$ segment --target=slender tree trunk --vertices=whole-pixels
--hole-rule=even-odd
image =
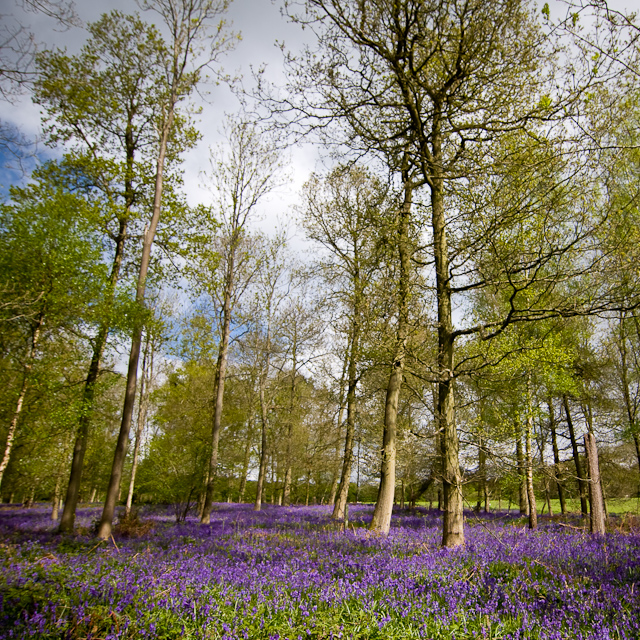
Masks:
[[[347,410],[345,444],[342,470],[338,492],[332,516],[335,521],[344,519],[351,477],[353,454],[353,445],[355,429],[357,376],[357,366],[360,338],[360,323],[357,314],[360,306],[357,301],[354,307],[354,316],[352,322],[351,341],[351,347],[348,360],[347,375]],[[359,297],[359,291],[356,296]]]
[[[269,299],[268,306],[267,332],[264,357],[265,360],[264,369],[261,373],[260,378],[259,398],[261,414],[261,452],[259,472],[254,510],[260,512],[261,506],[263,489],[266,477],[268,457],[269,453],[268,448],[268,414],[265,393],[269,376],[270,362],[271,336],[271,299]]]
[[[532,449],[533,423],[533,408],[532,401],[531,378],[530,373],[527,377],[527,417],[526,440],[526,478],[527,494],[529,506],[529,529],[537,529],[537,507],[533,483],[533,453]]]
[[[384,534],[389,533],[395,491],[396,463],[396,439],[398,404],[403,379],[408,331],[408,308],[410,288],[411,260],[409,241],[409,220],[411,212],[413,190],[406,171],[403,176],[404,186],[404,198],[399,217],[397,238],[400,268],[398,287],[398,316],[395,346],[387,388],[385,402],[381,473],[377,500],[370,528]]]
[[[572,421],[567,396],[563,395],[563,404],[565,411],[575,465],[579,491],[582,517],[588,517],[587,498],[587,490],[585,477],[579,455],[578,446]]]
[[[601,488],[601,483],[597,448],[594,434],[590,432],[584,435],[585,448],[587,455],[587,460],[589,468],[589,487],[590,515],[590,529],[592,534],[601,535],[605,535],[605,512],[603,496]]]
[[[296,394],[297,370],[297,326],[294,322],[294,331],[292,355],[292,378],[290,390],[289,415],[287,421],[286,452],[285,457],[286,465],[284,481],[282,501],[285,506],[289,506],[292,474],[292,451],[293,437],[294,415],[294,409]]]
[[[217,464],[223,407],[230,335],[232,306],[231,302],[234,286],[235,255],[235,247],[232,247],[227,268],[223,308],[223,320],[221,340],[216,368],[215,383],[215,399],[212,432],[211,457],[209,463],[208,479],[203,510],[201,518],[201,524],[209,524],[213,501],[213,495],[217,470]]]
[[[60,533],[72,533],[74,529],[75,517],[82,477],[84,459],[87,447],[89,429],[91,422],[95,392],[95,387],[99,376],[101,363],[109,334],[109,320],[101,325],[95,340],[92,357],[84,387],[80,414],[74,447],[62,518],[58,529]],[[120,219],[115,251],[109,282],[109,304],[112,304],[122,264],[127,233],[128,216]]]
[[[555,414],[552,399],[548,398],[548,404],[550,420],[550,428],[552,440],[552,444],[554,459],[554,476],[556,483],[560,505],[562,515],[566,514],[566,509],[564,489],[561,479],[561,470],[558,444],[557,443],[557,438]]]
[[[31,486],[31,489],[28,497],[24,505],[25,508],[31,508],[34,503],[37,481],[36,479]]]
[[[338,485],[339,483],[339,473],[340,469],[339,464],[335,464],[333,472],[332,477],[329,494],[328,503],[331,507],[335,506]]]
[[[544,493],[546,505],[547,505],[548,513],[551,517],[553,514],[551,500],[551,488],[550,473],[545,462],[544,452],[546,447],[546,435],[540,426],[541,436],[539,449],[540,455],[540,467],[543,473],[544,481]],[[544,504],[543,506],[542,513],[544,510]]]
[[[338,441],[342,440],[342,429],[344,413],[346,409],[346,398],[344,394],[349,358],[348,355],[346,355],[344,359],[339,391],[339,406],[337,420]],[[329,499],[328,504],[335,509],[338,488],[341,477],[341,459],[344,463],[344,456],[340,456],[338,447],[336,447],[336,458],[333,472]],[[346,354],[351,353],[351,342],[347,346]],[[345,436],[345,449],[346,447],[346,434]]]
[[[267,368],[262,377],[260,383],[260,390],[259,394],[261,414],[261,451],[259,473],[257,484],[256,495],[254,506],[255,511],[261,511],[262,494],[266,476],[268,456],[269,455],[267,438],[268,424],[267,406],[265,396],[265,390],[268,372],[268,362]]]
[[[283,487],[283,496],[282,501],[285,506],[289,506],[290,502],[290,498],[292,477],[292,462],[291,458],[292,450],[293,422],[289,421],[287,428],[287,447],[286,451],[287,465],[285,472]]]
[[[525,457],[522,445],[522,437],[519,420],[517,418],[514,423],[514,429],[516,445],[516,452],[517,470],[519,481],[519,511],[521,515],[529,515],[528,495],[527,491],[526,478]]]
[[[203,486],[197,501],[197,518],[201,519],[203,514],[206,497],[206,488],[208,484],[209,478],[209,467],[208,464],[205,470],[205,474]]]
[[[146,418],[148,409],[149,393],[149,389],[153,373],[153,352],[149,353],[149,350],[153,348],[151,345],[151,339],[147,334],[147,339],[143,356],[142,375],[139,398],[138,420],[135,438],[131,474],[128,491],[125,509],[125,518],[129,517],[131,513],[132,503],[142,435],[143,430],[146,423]]]
[[[137,373],[143,329],[142,323],[138,323],[133,332],[127,375],[127,380],[122,419],[114,456],[104,507],[97,534],[100,539],[107,539],[111,534],[116,502],[119,491],[123,468],[126,456],[137,384]],[[164,174],[164,169],[168,140],[172,129],[174,109],[177,99],[174,86],[167,116],[162,131],[157,162],[154,195],[153,212],[148,228],[145,230],[142,255],[136,293],[136,303],[141,311],[144,307],[146,282],[151,256],[151,250],[160,217]]]
[[[635,446],[636,454],[638,462],[639,470],[640,468],[640,438],[639,434],[635,433],[633,433],[633,438]],[[640,487],[639,485],[638,492],[639,497],[640,495]]]
[[[486,514],[488,510],[488,492],[486,472],[486,450],[482,436],[480,436],[478,446],[479,481],[478,486],[477,505],[477,509],[479,512],[482,504],[483,504],[483,509]]]
[[[61,482],[60,478],[60,474],[56,474],[56,481],[53,494],[52,505],[51,520],[55,522],[58,520],[60,499],[60,486]]]
[[[440,104],[436,101],[434,108],[432,131],[431,195],[433,243],[436,277],[436,289],[438,320],[438,353],[437,357],[438,393],[438,403],[437,412],[441,437],[443,472],[443,503],[444,509],[442,543],[443,547],[454,547],[464,544],[462,477],[459,462],[459,444],[455,418],[455,408],[453,392],[454,342],[448,248],[444,207],[444,187],[442,143],[443,139],[441,128],[443,116]]]
[[[243,458],[243,463],[241,480],[239,490],[238,503],[242,503],[244,499],[244,495],[246,490],[246,486],[251,450],[251,440],[253,436],[253,424],[251,419],[248,424],[247,437]]]
[[[4,473],[9,463],[18,422],[23,406],[24,401],[30,380],[30,376],[40,337],[42,326],[44,322],[44,310],[38,314],[32,333],[30,346],[26,361],[23,368],[23,377],[20,391],[9,427],[7,435],[3,457],[0,463],[0,487],[1,485]]]
[[[626,335],[624,329],[624,317],[621,311],[619,322],[619,331],[618,348],[621,358],[620,374],[627,418],[628,426],[633,438],[635,447],[637,464],[640,471],[640,438],[637,431],[636,416],[636,408],[631,399],[631,395],[629,385],[629,377],[627,357]],[[640,340],[640,331],[638,331],[638,337]],[[638,329],[637,323],[636,328]]]
[[[360,487],[360,458],[361,440],[358,441],[357,458],[356,483],[355,503],[357,504],[359,503]],[[346,519],[348,505],[345,508],[345,517]]]

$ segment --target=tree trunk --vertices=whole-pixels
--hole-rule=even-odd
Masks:
[[[28,497],[24,505],[25,508],[30,508],[33,506],[35,497],[36,487],[36,482],[35,480],[33,484],[32,484],[30,492]]]
[[[477,491],[477,510],[479,513],[482,503],[484,512],[487,513],[488,509],[488,493],[486,471],[486,451],[482,436],[479,436],[478,451],[479,479]]]
[[[56,481],[53,494],[52,505],[51,520],[55,522],[58,520],[59,511],[60,495],[60,486],[61,482],[59,473],[56,476]]]
[[[585,479],[585,477],[579,455],[577,442],[575,437],[575,433],[569,407],[567,395],[563,395],[563,404],[565,411],[575,465],[579,491],[582,517],[588,517],[587,500],[587,489]]]
[[[259,473],[256,491],[256,497],[254,505],[254,511],[261,511],[262,495],[267,471],[268,451],[267,433],[268,425],[268,420],[265,393],[266,380],[261,380],[260,386],[261,429],[261,451]]]
[[[438,320],[438,347],[437,364],[438,386],[438,402],[437,413],[441,438],[443,473],[443,501],[444,509],[442,543],[443,547],[453,547],[463,545],[465,540],[464,533],[462,479],[459,462],[459,444],[455,418],[455,408],[453,392],[454,342],[448,248],[444,207],[444,190],[442,140],[441,124],[443,117],[440,104],[436,100],[434,107],[432,133],[431,192],[433,243],[436,277],[436,289]]]
[[[339,407],[337,419],[338,442],[342,439],[342,427],[344,414],[346,407],[346,399],[344,396],[344,388],[348,363],[348,358],[344,357],[343,368],[340,385],[339,398]],[[341,469],[343,465],[341,465],[341,458],[338,447],[336,445],[335,460],[333,471],[329,499],[328,504],[335,509],[338,488],[341,477]],[[351,353],[350,345],[348,345],[347,353]],[[345,448],[346,446],[346,435],[345,437]],[[344,463],[344,456],[342,456],[342,460]]]
[[[338,492],[332,516],[333,520],[343,520],[347,502],[352,470],[353,450],[353,445],[355,429],[356,401],[357,373],[357,365],[360,337],[360,322],[356,315],[360,304],[356,304],[352,324],[351,347],[348,360],[347,375],[347,411],[344,456]]]
[[[334,508],[335,504],[339,479],[339,474],[340,468],[338,462],[334,466],[330,488],[328,501],[328,505]]]
[[[138,419],[134,447],[131,474],[125,509],[125,518],[129,517],[131,512],[136,473],[138,464],[139,452],[143,430],[145,425],[148,408],[149,394],[149,389],[153,375],[153,351],[149,352],[151,348],[151,339],[148,334],[143,355],[142,374],[139,397]],[[150,357],[150,362],[148,367],[148,361]]]
[[[235,248],[232,247],[227,270],[224,294],[223,313],[223,321],[221,341],[216,368],[215,383],[215,400],[212,430],[211,453],[205,499],[201,520],[201,524],[209,524],[213,501],[213,495],[217,470],[217,464],[221,423],[223,408],[230,333],[232,308],[231,301],[234,286]]]
[[[292,378],[290,390],[289,415],[287,422],[287,429],[286,450],[285,457],[286,465],[283,490],[282,501],[285,506],[289,506],[292,474],[292,448],[294,417],[294,407],[296,394],[297,362],[297,324],[294,327],[294,333],[292,353]]]
[[[533,406],[532,401],[531,378],[530,374],[527,375],[527,418],[526,441],[526,466],[527,494],[529,506],[529,529],[537,529],[537,508],[533,482],[533,453],[532,448],[533,426]]]
[[[251,440],[253,436],[253,424],[250,418],[248,425],[243,461],[242,473],[239,490],[238,503],[242,503],[244,499],[244,495],[246,490],[246,486],[251,450]]]
[[[209,469],[208,464],[205,472],[205,476],[203,486],[197,501],[197,518],[201,519],[203,514],[206,497],[206,488],[208,484],[209,476]]]
[[[552,444],[554,459],[554,476],[557,488],[561,511],[563,515],[566,513],[566,508],[564,490],[560,477],[561,473],[559,451],[557,441],[556,423],[553,403],[551,398],[548,399],[548,404],[550,420],[550,428],[552,440]]]
[[[75,517],[82,477],[84,459],[87,447],[89,429],[91,422],[95,392],[95,387],[99,376],[101,364],[109,333],[109,321],[105,321],[101,325],[95,340],[92,357],[84,387],[80,414],[73,453],[63,512],[58,531],[62,533],[72,533],[74,529]],[[108,304],[112,305],[121,269],[127,235],[128,217],[128,212],[133,200],[133,195],[127,195],[127,215],[120,219],[118,233],[109,282]],[[132,191],[132,185],[128,182],[127,194]]]
[[[603,496],[601,488],[601,482],[597,448],[594,434],[590,432],[584,435],[585,448],[587,455],[587,460],[589,468],[589,491],[590,513],[590,530],[593,535],[605,535],[605,513]]]
[[[516,444],[516,452],[517,470],[519,481],[519,511],[521,515],[529,515],[528,497],[526,480],[525,459],[522,444],[522,438],[519,420],[517,418],[514,423],[514,428]]]
[[[362,441],[358,440],[357,466],[356,475],[356,482],[355,503],[357,504],[359,503],[360,481],[360,456],[361,442]],[[345,519],[347,514],[348,504],[345,507]]]
[[[111,473],[102,515],[97,534],[100,539],[107,539],[111,534],[116,501],[119,492],[123,468],[126,456],[137,384],[137,373],[143,329],[142,324],[138,323],[133,332],[129,359],[125,397],[121,424],[113,460]],[[177,101],[176,88],[174,85],[168,109],[167,118],[163,125],[157,161],[153,205],[153,213],[148,227],[145,231],[142,254],[136,292],[136,304],[141,311],[144,307],[146,282],[151,256],[151,250],[161,213],[165,161],[168,141],[172,128],[175,105]]]
[[[3,457],[0,463],[0,487],[1,485],[4,473],[9,463],[18,422],[22,409],[29,383],[30,374],[32,370],[35,356],[41,333],[41,329],[44,322],[44,310],[38,314],[32,333],[28,355],[23,368],[23,378],[21,388],[11,422],[8,430]]]
[[[404,189],[404,198],[398,221],[398,248],[400,268],[398,287],[398,316],[395,346],[387,388],[385,402],[381,473],[378,494],[370,529],[385,534],[389,533],[395,489],[396,439],[398,404],[402,383],[406,352],[406,343],[408,335],[408,307],[410,290],[411,254],[409,243],[409,220],[411,212],[413,189],[406,171],[403,175]]]

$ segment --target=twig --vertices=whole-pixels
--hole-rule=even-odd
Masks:
[[[563,523],[559,522],[555,523],[558,524],[560,526],[575,529],[573,530],[585,531],[585,527],[581,527]]]

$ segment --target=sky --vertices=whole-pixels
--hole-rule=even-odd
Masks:
[[[227,54],[222,61],[222,70],[229,75],[243,78],[244,86],[252,86],[251,68],[267,65],[267,78],[278,83],[283,81],[282,67],[283,55],[276,42],[285,44],[289,49],[296,50],[302,47],[309,33],[290,23],[280,13],[281,0],[234,0],[226,16],[232,30],[242,35],[234,50]],[[225,113],[232,113],[238,110],[239,102],[227,85],[210,86],[210,94],[196,102],[203,108],[195,125],[203,135],[197,147],[185,154],[183,164],[186,194],[190,204],[205,203],[210,199],[209,191],[205,188],[206,178],[201,173],[208,168],[210,146],[221,142],[221,127]],[[317,150],[310,144],[292,149],[287,153],[284,184],[274,191],[259,206],[257,227],[267,232],[293,218],[293,207],[297,201],[301,186],[313,171],[320,169]],[[0,14],[5,25],[21,24],[31,32],[40,48],[65,47],[70,54],[79,52],[87,37],[87,32],[82,28],[63,29],[52,19],[43,14],[24,10],[24,0],[0,0]],[[26,94],[15,99],[12,104],[0,100],[0,120],[14,124],[27,136],[37,136],[40,130],[41,112]],[[75,0],[75,11],[84,24],[97,20],[102,13],[115,9],[128,13],[140,10],[134,0],[109,0],[99,3],[89,0]],[[159,17],[154,12],[140,12],[145,20],[156,23],[160,29]],[[0,172],[0,180],[7,181],[9,175]],[[43,153],[56,153],[39,146]]]

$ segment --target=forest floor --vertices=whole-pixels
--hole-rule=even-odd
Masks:
[[[361,639],[574,638],[599,640],[640,638],[640,530],[638,518],[611,516],[608,535],[598,538],[590,536],[577,517],[541,517],[539,530],[530,532],[521,516],[506,513],[466,514],[466,546],[455,549],[440,549],[441,513],[424,509],[394,512],[390,535],[378,537],[367,530],[373,507],[351,504],[347,530],[331,524],[329,507],[266,507],[256,514],[249,505],[216,504],[211,525],[200,525],[194,517],[177,525],[171,508],[147,507],[133,521],[116,526],[112,540],[99,543],[90,531],[101,510],[96,507],[80,509],[76,536],[57,536],[47,508],[0,508],[0,638],[123,639],[129,638],[292,639],[357,638]]]

